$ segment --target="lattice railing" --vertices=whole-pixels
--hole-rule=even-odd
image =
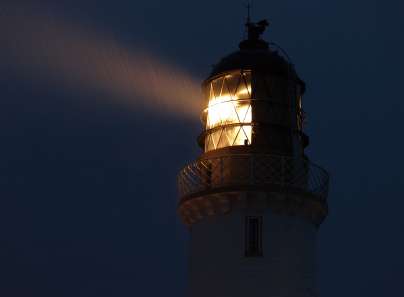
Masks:
[[[327,199],[329,177],[327,173],[323,168],[304,160],[275,155],[252,154],[254,155],[231,155],[201,160],[190,164],[181,170],[178,176],[178,181],[180,198],[199,191],[211,188],[215,188],[237,184],[241,185],[274,184],[274,185],[300,188],[325,200]]]

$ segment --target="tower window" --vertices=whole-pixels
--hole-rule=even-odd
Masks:
[[[246,217],[246,239],[245,256],[248,257],[263,257],[262,248],[262,217],[254,216],[250,216],[252,217]]]

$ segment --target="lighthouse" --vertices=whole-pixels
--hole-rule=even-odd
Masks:
[[[246,26],[248,35],[239,45],[239,49],[220,60],[202,85],[202,90],[205,96],[204,109],[200,118],[205,128],[196,140],[203,151],[196,161],[183,168],[178,174],[179,196],[178,212],[190,232],[190,245],[188,287],[188,297],[244,297],[251,296],[312,297],[317,296],[316,232],[328,214],[327,194],[329,177],[325,170],[311,162],[304,152],[309,143],[309,137],[302,130],[307,117],[302,108],[302,96],[305,92],[306,85],[298,76],[289,57],[279,46],[264,41],[260,37],[268,24],[266,20],[254,23],[248,19]]]

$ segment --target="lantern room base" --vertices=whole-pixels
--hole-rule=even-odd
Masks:
[[[325,203],[315,200],[309,195],[297,195],[293,193],[277,192],[234,191],[230,192],[221,192],[197,197],[186,200],[181,203],[178,210],[180,216],[189,229],[197,221],[210,216],[232,212],[240,212],[255,211],[259,213],[270,211],[277,213],[285,213],[291,216],[295,216],[309,221],[315,225],[316,230],[325,219],[328,213],[328,207]]]

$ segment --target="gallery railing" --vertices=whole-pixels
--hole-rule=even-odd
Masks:
[[[178,175],[178,181],[180,198],[202,190],[235,185],[246,185],[271,184],[283,187],[294,187],[315,195],[325,201],[327,197],[329,178],[328,174],[323,168],[304,160],[288,157],[276,155],[253,154],[247,155],[231,155],[201,160],[190,164],[181,170]]]

